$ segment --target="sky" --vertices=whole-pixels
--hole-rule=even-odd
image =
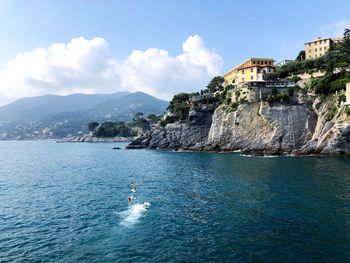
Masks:
[[[221,75],[237,64],[250,57],[271,57],[278,61],[295,58],[306,42],[319,36],[328,37],[341,35],[344,28],[350,27],[350,0],[319,1],[314,0],[302,1],[283,1],[271,0],[267,2],[258,0],[245,1],[205,0],[130,0],[126,1],[112,0],[0,0],[0,105],[4,105],[22,97],[50,94],[65,95],[76,93],[109,93],[121,91],[142,91],[163,99],[169,100],[176,93],[197,91],[205,87],[212,77]]]

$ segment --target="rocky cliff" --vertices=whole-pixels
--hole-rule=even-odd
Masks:
[[[241,104],[235,111],[231,111],[227,106],[222,105],[214,109],[207,106],[191,111],[189,119],[185,122],[169,124],[164,127],[159,126],[131,143],[127,148],[151,148],[220,151],[231,151],[240,150],[246,152],[261,154],[320,154],[331,155],[350,154],[350,117],[344,113],[344,109],[339,108],[333,116],[329,116],[329,105],[320,101],[319,99],[300,97],[295,105],[276,104],[272,106],[260,103]]]
[[[164,127],[159,125],[155,127],[150,131],[145,133],[145,135],[135,140],[126,147],[129,149],[150,148],[169,149],[198,150],[203,150],[207,142],[212,120],[212,116],[217,105],[208,105],[204,104],[189,112],[189,118],[185,121],[168,124]]]

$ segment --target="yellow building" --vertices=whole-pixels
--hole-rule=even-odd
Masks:
[[[251,81],[261,81],[265,80],[266,75],[275,71],[274,60],[270,58],[250,58],[236,66],[226,73],[224,75],[225,82],[225,86],[232,84],[236,84]]]
[[[346,84],[346,90],[345,94],[346,96],[346,100],[345,105],[350,105],[350,82]]]
[[[327,51],[333,47],[333,40],[330,38],[324,38],[318,37],[317,39],[309,42],[305,43],[305,59],[315,59],[320,57],[324,55]]]

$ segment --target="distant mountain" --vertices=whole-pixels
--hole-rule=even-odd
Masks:
[[[0,138],[11,139],[42,138],[51,137],[49,138],[62,137],[71,134],[76,134],[80,132],[87,133],[87,122],[94,121],[103,122],[107,120],[130,122],[136,113],[141,112],[146,116],[152,113],[157,114],[161,114],[165,112],[168,105],[167,101],[161,100],[142,92],[137,92],[133,93],[127,92],[120,92],[111,94],[94,94],[90,95],[82,94],[75,94],[66,96],[48,95],[20,99],[10,104],[0,107]]]
[[[58,114],[64,112],[86,111],[98,105],[110,100],[120,98],[132,93],[126,92],[117,92],[119,93],[107,94],[76,94],[64,96],[52,95],[48,95],[33,97],[22,98],[14,102],[1,107],[0,108],[0,121],[32,121],[39,120],[47,115]]]
[[[151,113],[160,114],[164,113],[168,105],[168,101],[161,100],[142,92],[136,92],[134,93],[128,94],[122,97],[115,98],[98,105],[90,110],[86,112],[86,116],[91,119],[102,119],[100,118],[111,119],[109,118],[125,121],[129,121],[133,118],[134,114],[138,112],[142,112],[146,116]]]

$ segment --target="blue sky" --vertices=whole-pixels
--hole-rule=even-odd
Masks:
[[[68,44],[73,38],[82,37],[88,40],[98,37],[106,41],[109,55],[122,64],[134,50],[146,51],[151,48],[164,49],[173,57],[183,53],[182,43],[190,36],[199,35],[208,50],[219,55],[222,59],[219,73],[223,73],[239,62],[249,57],[271,57],[279,61],[283,59],[294,59],[305,41],[321,36],[337,35],[344,26],[350,25],[350,1],[254,1],[211,1],[205,0],[189,1],[166,1],[154,0],[124,1],[90,0],[78,1],[0,0],[0,30],[1,34],[0,51],[0,72],[8,69],[7,64],[23,52],[31,52],[38,48],[47,48],[56,43]],[[23,96],[45,93],[45,88],[38,92],[22,92]],[[170,89],[169,96],[156,92],[152,93],[161,97],[169,97],[175,89]],[[46,93],[55,93],[54,89],[48,89]],[[87,92],[99,91],[90,87]],[[0,97],[9,96],[0,92]],[[101,92],[111,91],[102,88]],[[68,89],[61,93],[70,93]],[[144,90],[152,92],[151,88]],[[116,87],[121,83],[115,82]],[[9,85],[5,82],[0,85]],[[179,85],[186,83],[180,81]],[[82,89],[71,89],[74,91]]]

